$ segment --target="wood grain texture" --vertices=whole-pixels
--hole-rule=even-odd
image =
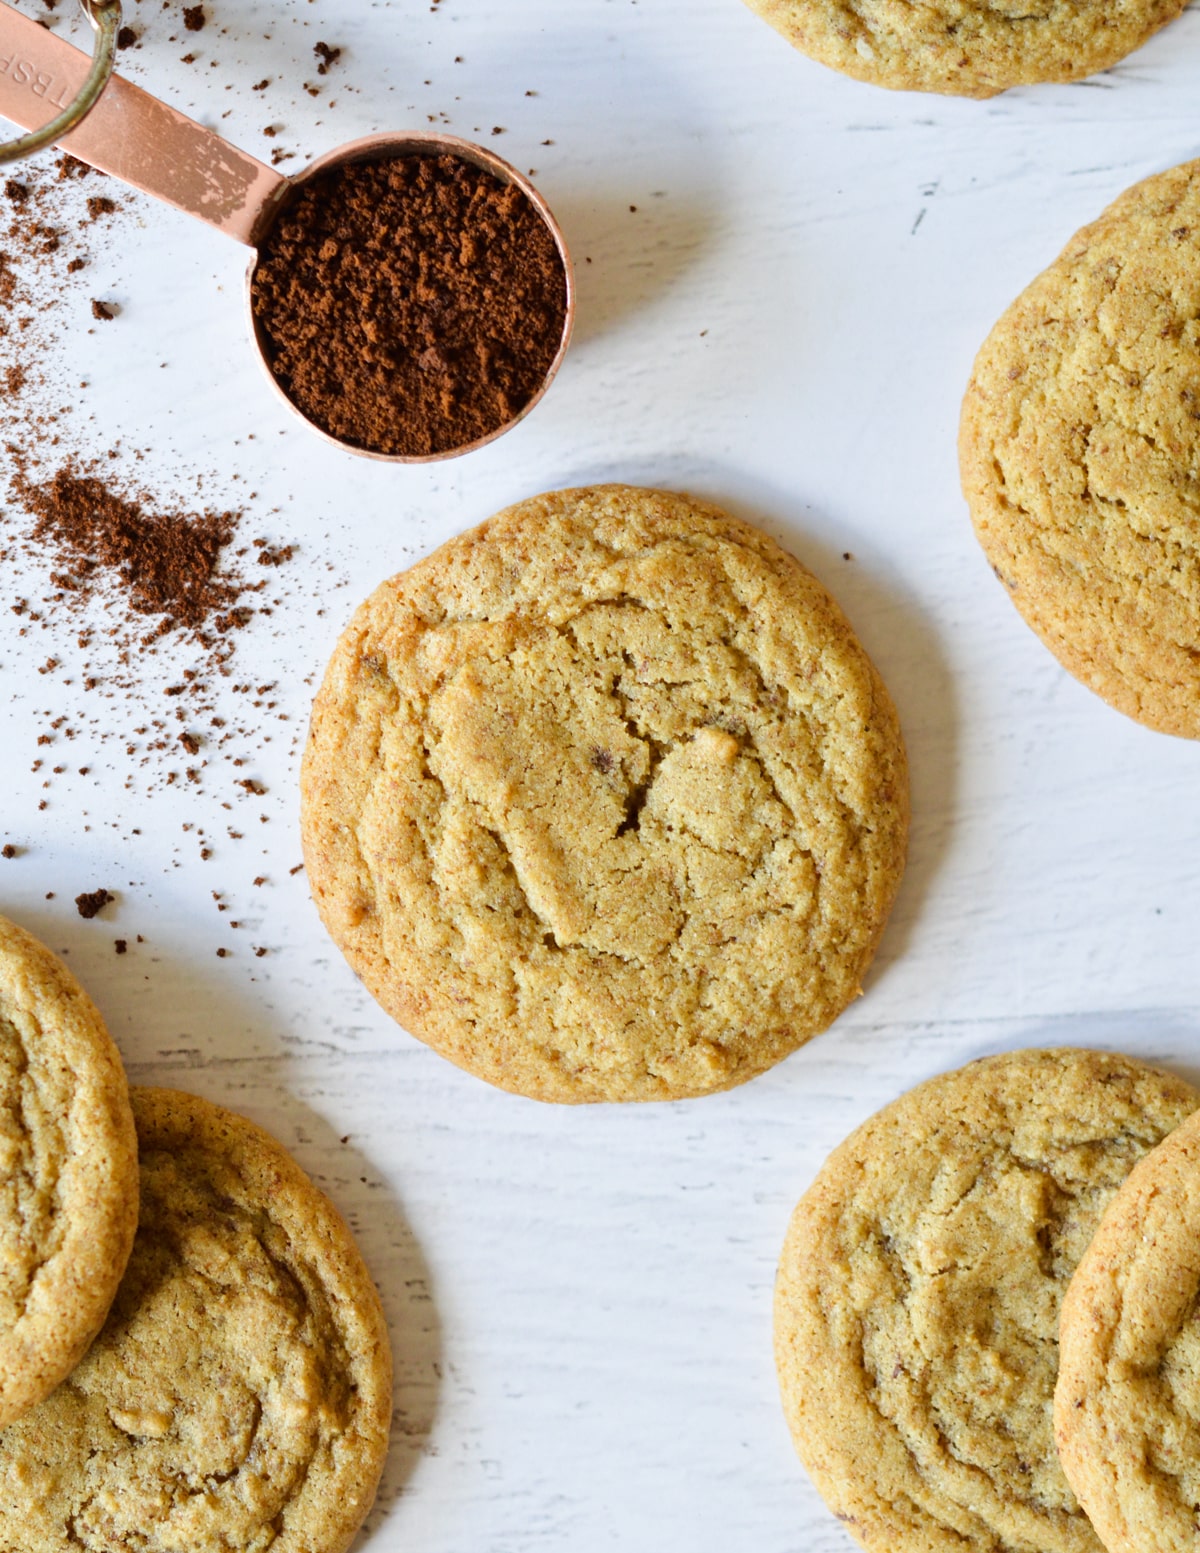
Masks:
[[[211,761],[198,784],[146,792],[145,769],[84,722],[76,740],[39,750],[48,708],[82,708],[78,652],[66,641],[62,672],[38,676],[51,646],[7,607],[44,589],[48,559],[10,557],[0,581],[1,790],[1,908],[66,956],[99,1004],[137,1082],[177,1085],[243,1111],[278,1135],[349,1217],[384,1295],[397,1362],[395,1447],[364,1544],[372,1553],[631,1549],[844,1553],[852,1547],[791,1454],[770,1354],[771,1280],[791,1208],[829,1150],[867,1115],[919,1080],[987,1052],[1033,1044],[1097,1044],[1200,1073],[1198,747],[1133,726],[1070,679],[1019,620],[976,546],[958,488],[954,432],[971,359],[999,313],[1081,225],[1136,179],[1199,154],[1200,8],[1102,78],[975,103],[882,93],[801,58],[737,0],[533,0],[428,6],[360,0],[206,0],[207,28],[186,35],[167,12],[131,7],[144,34],[121,68],[246,146],[315,154],[373,129],[443,123],[536,173],[576,255],[578,334],[558,379],[534,414],[494,445],[455,463],[407,469],[372,466],[319,444],[273,401],[243,334],[244,251],[172,211],[138,200],[87,273],[47,368],[76,412],[79,443],[101,453],[119,436],[147,450],[136,480],[167,500],[246,504],[248,532],[300,547],[270,594],[275,610],[239,638],[236,661],[278,701],[246,768]],[[763,527],[791,548],[838,597],[897,701],[913,772],[911,865],[863,996],[829,1032],[744,1090],[678,1106],[559,1112],[492,1091],[421,1048],[377,1010],[321,930],[298,865],[296,769],[311,690],[351,609],[381,578],[506,505],[540,490],[613,479],[687,490]],[[102,723],[137,743],[145,706],[102,703]],[[104,885],[118,900],[90,922],[76,916],[73,896]],[[327,76],[316,76],[315,41],[343,47]],[[95,326],[90,297],[118,301],[120,317]]]

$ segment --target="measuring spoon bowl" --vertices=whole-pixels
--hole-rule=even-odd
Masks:
[[[566,354],[574,324],[575,292],[572,264],[563,234],[543,197],[526,177],[501,157],[469,141],[430,130],[374,134],[342,145],[320,157],[289,179],[264,217],[265,225],[255,236],[260,244],[293,195],[310,180],[348,162],[385,161],[414,156],[430,157],[451,156],[481,169],[501,183],[517,187],[536,212],[552,238],[562,267],[565,289],[564,318],[557,349],[537,389],[517,413],[478,439],[443,451],[423,454],[384,453],[339,439],[309,417],[291,399],[271,367],[270,344],[253,307],[253,284],[259,258],[256,254],[247,271],[245,296],[249,328],[273,390],[284,403],[324,440],[377,461],[403,463],[430,463],[472,452],[492,442],[523,420],[545,395]]]
[[[257,254],[249,266],[246,290],[249,333],[269,382],[294,416],[326,441],[359,456],[392,463],[426,463],[457,456],[488,444],[523,419],[543,396],[565,356],[574,324],[575,292],[573,269],[565,239],[547,204],[528,179],[500,157],[470,142],[435,132],[396,132],[366,136],[328,152],[294,175],[285,176],[115,73],[85,120],[58,142],[61,150],[198,219],[257,251],[295,190],[314,177],[344,163],[410,156],[454,155],[519,188],[546,225],[562,263],[565,288],[564,320],[558,347],[540,387],[517,415],[471,443],[432,454],[414,455],[381,453],[333,435],[308,418],[283,390],[271,367],[265,339],[249,301]],[[0,0],[0,115],[25,129],[36,129],[73,100],[92,68],[89,55]]]

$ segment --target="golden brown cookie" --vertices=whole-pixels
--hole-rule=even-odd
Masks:
[[[798,49],[825,65],[876,86],[987,98],[1016,84],[1073,81],[1112,66],[1185,10],[1187,0],[1048,0],[1033,9],[1023,0],[806,0],[748,0],[749,5]]]
[[[963,408],[960,443],[963,486],[980,543],[1019,611],[1070,672],[1121,711],[1157,730],[1200,738],[1200,224],[1200,160],[1149,179],[1124,193],[1097,222],[1078,233],[1061,256],[1004,314],[978,356]]]
[[[1068,1289],[1062,1309],[1060,1371],[1055,1397],[1055,1433],[1065,1474],[1110,1553],[1193,1553],[1200,1544],[1200,1114],[1186,1121],[1138,1164],[1111,1204]]]
[[[785,1409],[796,1448],[831,1510],[869,1553],[1103,1553],[1058,1464],[1050,1423],[1062,1294],[1108,1203],[1135,1162],[1200,1104],[1200,1093],[1176,1077],[1129,1058],[1085,1050],[1026,1050],[989,1058],[924,1083],[875,1115],[834,1151],[794,1213],[783,1254],[776,1292],[776,1354]]]
[[[801,565],[758,530],[688,497],[622,486],[556,492],[520,503],[381,586],[356,614],[338,646],[316,701],[302,779],[304,849],[314,899],[329,931],[373,994],[393,1016],[447,1057],[503,1088],[553,1101],[670,1099],[724,1089],[754,1076],[827,1026],[859,992],[901,877],[907,829],[907,770],[897,719],[885,688],[834,601]]]
[[[123,1064],[96,1008],[70,972],[48,949],[7,919],[0,917],[0,1427],[45,1397],[73,1369],[104,1322],[128,1259],[137,1219],[137,1151]]]
[[[134,1250],[108,1321],[82,1363],[50,1397],[0,1434],[0,1549],[5,1553],[285,1553],[344,1553],[371,1506],[385,1457],[391,1407],[391,1356],[380,1302],[349,1231],[335,1209],[273,1138],[245,1119],[187,1093],[135,1088],[132,1096],[141,1154],[141,1215]]]

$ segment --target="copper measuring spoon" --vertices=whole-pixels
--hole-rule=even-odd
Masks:
[[[340,440],[307,418],[284,392],[270,368],[264,341],[249,300],[257,254],[247,271],[246,302],[250,328],[260,362],[275,393],[305,425],[336,446],[376,460],[403,463],[432,462],[483,447],[517,423],[538,403],[558,370],[569,343],[575,308],[573,270],[563,235],[543,198],[524,176],[498,156],[458,137],[420,131],[377,134],[343,144],[288,178],[116,74],[110,74],[79,124],[56,141],[73,156],[257,249],[294,189],[340,163],[415,155],[449,154],[473,164],[524,193],[548,228],[563,263],[566,291],[565,317],[560,343],[539,390],[515,417],[470,444],[433,454],[411,456],[380,453]],[[80,0],[98,35],[96,65],[83,52],[0,0],[0,115],[27,130],[51,129],[70,113],[72,98],[85,97],[97,81],[106,32],[110,42],[121,13],[117,0]],[[47,123],[47,109],[60,109],[59,117]]]

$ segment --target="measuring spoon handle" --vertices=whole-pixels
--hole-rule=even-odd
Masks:
[[[58,144],[76,157],[252,246],[288,180],[272,169],[118,75],[113,75],[94,110]],[[0,114],[23,129],[37,129],[70,102],[89,73],[91,57],[0,0]]]

